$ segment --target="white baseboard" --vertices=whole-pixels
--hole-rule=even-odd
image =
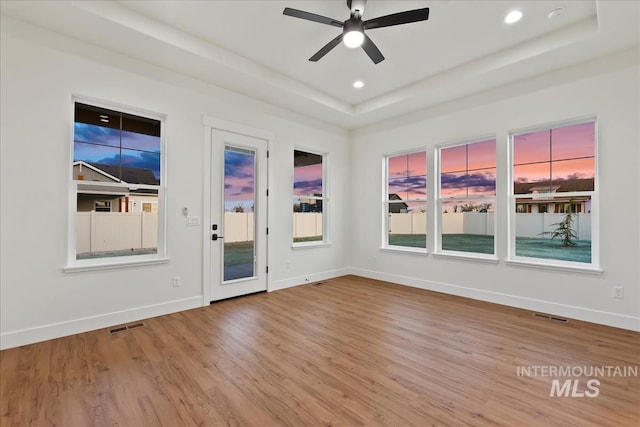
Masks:
[[[323,272],[300,276],[282,280],[271,282],[269,286],[268,292],[280,290],[296,286],[307,284],[351,274],[351,268],[342,268]]]
[[[94,316],[57,323],[0,334],[0,350],[11,348],[75,334],[122,324],[195,308],[202,306],[202,295],[188,298],[152,305],[125,310]]]
[[[414,278],[357,268],[350,268],[350,274],[428,290],[509,306],[549,314],[635,331],[640,331],[640,317],[629,316],[540,300],[454,285]]]

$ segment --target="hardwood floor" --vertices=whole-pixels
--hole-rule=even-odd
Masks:
[[[640,426],[640,377],[581,375],[576,393],[596,392],[585,385],[590,378],[599,380],[597,397],[550,397],[553,380],[561,377],[518,375],[518,367],[548,366],[577,367],[607,366],[636,367],[640,364],[640,334],[573,320],[567,324],[533,317],[531,312],[347,275],[318,285],[310,285],[219,302],[211,306],[146,320],[145,326],[111,335],[104,329],[0,352],[1,426],[193,426],[377,426],[493,426]]]

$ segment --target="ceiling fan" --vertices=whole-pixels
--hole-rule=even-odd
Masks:
[[[308,60],[316,62],[343,41],[347,47],[356,48],[361,46],[374,63],[377,64],[385,59],[380,50],[363,31],[367,30],[427,20],[429,15],[429,8],[416,9],[383,16],[363,21],[362,18],[366,0],[347,0],[347,6],[351,12],[350,18],[343,22],[327,17],[304,11],[286,7],[282,14],[294,17],[324,24],[342,28],[342,33],[328,43]]]

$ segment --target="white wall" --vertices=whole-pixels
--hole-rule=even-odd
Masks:
[[[347,219],[340,215],[343,205],[349,202],[348,189],[341,185],[328,186],[330,227],[333,245],[305,250],[292,250],[291,202],[293,179],[293,149],[296,144],[329,154],[328,175],[333,182],[348,182],[348,137],[346,131],[184,77],[52,34],[40,37],[27,26],[5,24],[3,16],[1,44],[1,225],[0,346],[8,347],[203,305],[202,260],[202,233],[208,232],[208,227],[187,227],[181,210],[187,206],[191,215],[200,215],[203,210],[203,116],[214,117],[271,132],[276,137],[271,147],[270,166],[271,193],[270,234],[272,252],[269,256],[271,290],[303,283],[306,278],[315,279],[344,274],[348,265]],[[66,259],[73,94],[89,97],[165,114],[168,150],[168,264],[75,273],[63,273]],[[183,286],[176,288],[171,286],[171,276],[181,276]],[[85,52],[101,62],[80,57],[75,52]],[[42,209],[46,209],[46,221],[42,222]]]
[[[1,262],[0,275],[0,348],[9,347],[202,305],[202,227],[186,227],[181,208],[188,207],[191,214],[203,211],[203,115],[270,131],[276,136],[271,148],[270,279],[271,290],[351,272],[367,276],[639,330],[640,272],[639,224],[640,194],[630,183],[640,183],[638,139],[638,60],[607,60],[527,82],[517,89],[502,89],[472,99],[479,107],[457,102],[356,131],[351,134],[305,117],[94,47],[14,23],[7,26],[3,19],[0,53],[1,124],[0,143]],[[437,144],[497,133],[499,182],[506,182],[507,130],[598,114],[602,258],[603,275],[528,269],[504,264],[477,263],[465,260],[380,251],[382,223],[381,190],[370,182],[382,182],[381,155],[416,148],[429,149],[429,167],[433,169],[433,147]],[[166,114],[168,145],[168,263],[143,267],[64,274],[67,246],[68,185],[72,130],[71,94],[76,94]],[[294,146],[329,153],[327,206],[331,246],[292,249],[291,191],[293,179],[292,154]],[[507,188],[501,183],[496,202],[498,256],[504,261],[507,246],[505,210]],[[625,286],[624,300],[611,298],[611,286]],[[43,224],[41,212],[33,208],[34,194],[49,219]],[[182,287],[171,288],[171,276],[182,276]],[[378,212],[355,222],[353,216],[361,212]],[[546,89],[545,83],[556,80],[566,81]],[[25,164],[40,174],[24,173]],[[433,228],[433,218],[428,218],[429,234]],[[630,208],[620,210],[621,198]],[[434,206],[432,191],[427,206]]]
[[[640,205],[638,153],[639,147],[638,114],[639,105],[638,88],[639,73],[637,52],[630,52],[560,71],[465,100],[356,131],[352,140],[352,203],[359,208],[352,216],[352,266],[355,274],[581,319],[640,330],[640,279],[637,266],[640,255],[638,237]],[[600,190],[601,275],[516,266],[503,262],[507,255],[507,216],[505,207],[508,203],[507,162],[507,131],[593,115],[598,117],[598,167]],[[433,255],[433,239],[428,239],[429,256],[380,250],[383,215],[360,216],[358,212],[379,212],[383,188],[370,183],[382,182],[381,160],[385,154],[416,149],[427,149],[429,171],[433,171],[435,145],[492,135],[497,134],[498,174],[498,194],[496,199],[497,247],[500,263],[485,263]],[[612,286],[624,286],[625,299],[613,299]],[[434,206],[434,192],[431,186],[426,206]],[[428,235],[435,228],[430,213]]]

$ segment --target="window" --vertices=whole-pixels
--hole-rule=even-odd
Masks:
[[[489,139],[476,142],[440,148],[440,179],[438,200],[439,206],[439,252],[448,251],[470,253],[481,257],[495,254],[495,245],[494,241],[495,229],[494,218],[496,187],[496,139]]]
[[[300,150],[294,150],[293,216],[293,243],[302,245],[328,241],[325,231],[326,219],[323,214],[326,210],[326,200],[324,195],[325,179],[325,156]]]
[[[159,206],[164,194],[162,183],[162,122],[158,119],[76,102],[74,106],[74,131],[71,193],[75,203],[73,222],[75,226],[75,237],[70,243],[70,264],[84,265],[90,262],[109,263],[125,257],[139,256],[138,260],[157,258],[163,254],[163,240]]]
[[[512,134],[512,195],[514,208],[510,209],[511,220],[511,259],[534,259],[545,264],[568,265],[595,265],[592,240],[595,208],[595,120],[580,123],[548,128],[521,133]],[[524,204],[531,207],[523,211],[517,207]]]
[[[386,195],[383,209],[385,213],[386,223],[384,241],[386,247],[419,248],[426,249],[426,231],[427,225],[426,202],[426,168],[426,151],[412,153],[386,157]]]
[[[94,210],[97,212],[111,212],[111,202],[109,201],[95,201]]]

